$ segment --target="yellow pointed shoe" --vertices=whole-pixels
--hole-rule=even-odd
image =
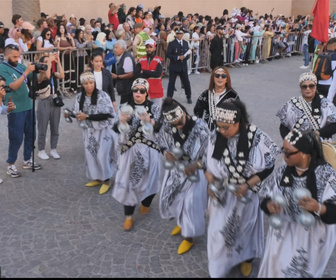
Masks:
[[[177,224],[171,232],[170,235],[175,236],[173,235],[177,235],[181,233],[181,229]]]
[[[94,180],[89,182],[84,186],[89,187],[93,187],[98,186],[102,183],[101,182],[97,180]]]
[[[103,183],[99,191],[99,195],[100,193],[101,195],[106,193],[110,189],[110,185],[108,184]]]
[[[140,212],[141,214],[145,215],[149,213],[150,207],[148,207],[141,205]]]
[[[188,240],[183,240],[178,249],[178,253],[179,255],[185,253],[189,251],[194,244],[194,243],[186,241]]]
[[[240,269],[242,274],[246,277],[247,277],[251,274],[252,270],[252,263],[247,262],[243,262],[242,264],[241,262]]]
[[[130,219],[126,218],[123,226],[125,232],[126,231],[130,231],[132,228],[133,224],[133,220],[131,217]]]

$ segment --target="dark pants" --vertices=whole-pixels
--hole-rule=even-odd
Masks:
[[[136,206],[128,206],[124,205],[124,210],[125,216],[128,216],[133,215],[134,211]],[[151,195],[144,199],[141,203],[143,206],[148,207],[150,206],[155,195],[154,193],[153,195]]]
[[[174,91],[176,79],[179,75],[181,79],[181,83],[184,87],[185,92],[187,99],[191,98],[191,88],[189,79],[187,71],[176,72],[174,71],[169,71],[169,79],[167,92],[167,96],[171,98],[173,98]]]
[[[35,131],[35,117],[32,109],[16,113],[11,113],[7,115],[8,121],[8,133],[9,143],[8,156],[7,163],[12,164],[16,163],[19,149],[24,141],[23,158],[25,161],[29,160],[32,156],[34,146],[35,136],[36,138]]]

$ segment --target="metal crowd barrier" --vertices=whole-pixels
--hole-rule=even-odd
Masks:
[[[81,72],[88,68],[89,59],[88,58],[92,51],[92,48],[84,48],[82,49],[75,49],[67,51],[59,52],[61,64],[64,70],[65,78],[57,81],[56,85],[56,89],[61,93],[63,97],[72,97],[75,91],[81,87],[79,76],[80,76]],[[196,70],[196,69],[211,72],[210,64],[211,54],[209,48],[211,43],[209,39],[201,39],[199,47],[199,57],[198,66],[196,68],[195,51],[188,61],[188,68],[189,72]],[[262,57],[263,49],[265,46],[263,37],[258,37],[254,36],[246,40],[246,43],[243,47],[242,61],[250,62],[251,57],[256,61],[261,61]],[[224,56],[223,65],[228,66],[236,63],[234,59],[236,55],[237,47],[234,42],[234,38],[227,38],[223,37]],[[302,53],[302,44],[303,34],[290,33],[286,40],[288,46],[285,51],[285,54]],[[25,64],[35,61],[44,55],[48,55],[56,50],[51,50],[49,51],[30,51],[22,53],[22,63]],[[164,59],[164,63],[163,67],[164,71],[163,76],[168,75],[169,65],[169,61],[160,45],[160,41],[157,41],[157,55]],[[270,48],[270,52],[266,58],[266,59],[271,60],[284,54],[277,54],[276,44],[272,38]],[[4,54],[0,54],[0,64],[4,59]],[[254,44],[258,44],[255,48]]]

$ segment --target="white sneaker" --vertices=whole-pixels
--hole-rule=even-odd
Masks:
[[[200,74],[200,72],[199,71],[195,71],[195,74]]]
[[[50,155],[55,159],[60,159],[60,155],[57,153],[56,149],[52,149],[50,152]]]
[[[0,184],[4,182],[2,181],[4,180],[0,179]]]
[[[188,71],[188,75],[191,75],[192,72],[190,71]]]
[[[49,158],[50,157],[46,154],[45,150],[42,150],[38,152],[38,157],[44,160],[48,160]]]
[[[304,65],[299,68],[301,69],[306,69],[310,66],[304,66]]]

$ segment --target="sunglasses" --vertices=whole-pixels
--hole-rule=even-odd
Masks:
[[[220,77],[224,79],[228,77],[227,76],[226,74],[214,74],[215,79],[216,78],[219,78]]]
[[[308,85],[300,85],[300,88],[303,90],[309,89],[308,88],[312,90],[313,89],[317,86],[314,84],[310,84]]]
[[[137,93],[139,90],[141,94],[145,94],[147,92],[146,89],[143,89],[136,88],[132,89],[132,91],[133,93]]]
[[[8,48],[9,48],[13,50],[19,51],[19,47],[18,46],[13,44],[10,44],[5,47]]]
[[[47,33],[46,36],[51,36],[51,33]]]
[[[294,152],[287,152],[282,146],[281,151],[285,156],[286,158],[290,158],[289,157],[296,154],[300,152],[299,150],[298,150]]]

